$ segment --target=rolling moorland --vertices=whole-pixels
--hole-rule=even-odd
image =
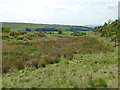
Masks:
[[[66,30],[65,28],[67,27],[71,28],[71,26],[64,26],[64,29],[62,28],[59,27],[57,31],[51,31],[56,33],[49,34],[51,33],[46,33],[41,29],[34,31],[37,28],[31,29],[30,26],[32,25],[28,25],[27,30],[29,31],[26,31],[26,26],[25,28],[23,24],[23,27],[11,25],[6,24],[5,26],[3,23],[2,34],[2,69],[2,88],[58,88],[117,88],[118,86],[118,41],[120,26],[118,20],[112,22],[110,21],[102,26],[96,27],[95,28],[92,33],[92,31],[91,30],[87,31],[73,30],[74,31]],[[47,28],[53,28],[48,25]],[[70,34],[64,34],[68,32]],[[17,31],[17,30],[21,30],[22,31]],[[45,27],[40,26],[43,28]],[[39,28],[41,27],[36,27]]]
[[[74,31],[72,32],[79,31],[93,31],[93,28],[83,26],[79,26],[65,25],[59,25],[45,24],[39,24],[25,23],[11,23],[3,22],[2,25],[4,27],[9,27],[11,30],[16,31],[20,30],[21,31],[22,30],[23,31],[27,30],[25,31],[29,30],[27,31],[31,30],[29,31],[35,31],[36,30],[37,32],[37,29],[41,29],[43,31],[57,31],[58,29],[62,29],[64,31]]]

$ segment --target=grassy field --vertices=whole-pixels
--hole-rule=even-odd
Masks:
[[[75,31],[85,30],[89,30],[90,31],[94,29],[92,28],[83,26],[79,26],[67,25],[58,25],[44,24],[39,24],[25,23],[9,23],[3,22],[2,25],[3,27],[7,27],[11,28],[12,31],[25,30],[27,28],[31,29],[33,31],[38,28],[48,28],[61,29],[64,31],[70,31],[68,30],[72,31],[70,30]]]
[[[3,40],[3,44],[2,50],[3,50],[2,54],[3,58],[2,56],[3,63],[2,66],[4,74],[10,70],[19,69],[17,70],[23,69],[28,67],[32,67],[37,68],[40,66],[46,67],[45,66],[46,64],[59,62],[59,58],[61,57],[65,57],[71,59],[72,59],[73,55],[73,54],[88,53],[94,54],[95,53],[105,52],[110,51],[107,47],[103,46],[102,43],[98,42],[95,38],[91,37],[52,37],[57,39],[47,39],[50,37],[46,36],[44,37],[35,37],[32,39],[28,41],[20,40],[15,40],[14,42],[14,39],[9,41],[5,40]],[[27,38],[31,38],[31,33],[30,36]],[[17,36],[16,38],[18,38]]]
[[[88,54],[74,55],[72,60],[67,59],[62,57],[60,63],[55,64],[51,65],[47,65],[47,67],[45,68],[34,69],[22,70],[16,73],[8,73],[3,75],[3,85],[4,89],[5,87],[26,88],[117,88],[118,86],[118,76],[117,70],[118,72],[117,65],[117,59],[113,57],[111,57],[115,55],[112,53],[101,54],[97,54],[91,55],[93,54]]]
[[[99,37],[99,34],[95,34],[91,33],[86,36],[78,37],[55,37],[51,36],[39,37],[33,37],[32,40],[28,40],[27,42],[23,40],[13,40],[7,41],[9,40],[3,40],[3,54],[2,52],[3,58],[3,78],[2,87],[5,88],[37,88],[117,88],[118,86],[118,54],[117,47],[113,47],[115,43],[111,43],[109,39],[107,38]]]

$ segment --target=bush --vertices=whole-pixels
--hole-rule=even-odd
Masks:
[[[76,32],[74,32],[70,35],[76,36],[80,36],[80,34]]]
[[[10,37],[7,35],[3,35],[2,37],[3,41],[4,39],[8,39]]]
[[[119,36],[120,26],[120,22],[117,20],[116,20],[112,22],[111,21],[110,19],[107,24],[106,22],[103,26],[101,26],[95,27],[95,30],[101,33],[101,37],[107,37],[111,38],[111,41],[114,41],[116,47],[117,45],[118,38]]]
[[[2,32],[10,32],[10,28],[4,27],[2,27]]]
[[[62,34],[62,30],[60,29],[58,29],[58,34]]]
[[[29,40],[32,40],[32,38],[30,37],[25,37]]]
[[[20,32],[17,34],[22,35],[24,35],[28,33],[26,32]]]
[[[86,35],[86,32],[81,32],[80,35]]]
[[[28,32],[32,31],[32,30],[28,28],[27,27],[25,31],[29,31]]]
[[[15,32],[10,32],[10,36],[16,36],[14,37],[19,36],[19,33]]]
[[[41,37],[45,37],[45,34],[43,33],[39,33],[38,36]]]
[[[16,37],[17,40],[23,40],[25,38],[23,37]]]

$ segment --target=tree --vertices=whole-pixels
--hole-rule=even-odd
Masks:
[[[108,25],[105,21],[105,24],[102,26],[107,26]]]
[[[78,36],[78,33],[77,32],[73,32],[72,35],[74,36]]]
[[[116,44],[114,45],[116,48],[117,44],[117,35],[113,35],[111,38],[111,42],[112,41]]]
[[[82,35],[86,35],[86,32],[81,32],[80,34]]]
[[[41,29],[40,28],[39,33],[43,33]]]
[[[107,22],[109,23],[106,23],[102,26],[98,27],[100,28],[96,27],[95,28],[94,32],[97,31],[101,33],[101,37],[107,37],[111,38],[111,42],[112,40],[115,44],[116,47],[118,44],[119,41],[120,43],[120,37],[119,39],[120,35],[120,21],[118,20],[112,21],[111,19]]]
[[[58,34],[62,34],[62,30],[60,29],[58,29]]]
[[[30,31],[32,30],[28,28],[27,27],[25,31]]]
[[[108,21],[108,25],[111,24],[112,20],[110,18]]]
[[[82,35],[81,33],[74,32],[70,35],[77,36],[81,36],[79,35],[83,36]]]

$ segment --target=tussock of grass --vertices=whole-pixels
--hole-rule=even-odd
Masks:
[[[24,42],[26,41],[3,41],[3,45],[2,50],[3,48],[2,57],[2,61],[3,59],[2,65],[3,65],[2,69],[4,73],[5,73],[11,70],[20,70],[26,68],[39,68],[41,66],[45,67],[46,65],[46,64],[59,62],[59,58],[61,57],[65,57],[72,60],[73,54],[88,53],[94,54],[95,53],[105,52],[110,51],[107,47],[103,46],[102,43],[98,42],[95,38],[89,37],[64,37],[62,38],[58,38],[55,40],[56,39],[44,40],[28,41]]]
[[[118,88],[118,53],[117,48],[114,47],[108,39],[96,37],[97,35],[94,34],[93,37],[88,37],[89,35],[85,37],[65,37],[57,38],[50,36],[48,36],[44,38],[37,38],[36,41],[31,40],[26,42],[22,41],[3,41],[3,66],[4,64],[3,73],[3,88],[56,88]]]
[[[114,58],[114,56],[118,56],[117,55],[111,52],[106,52],[108,53],[90,54],[77,54],[73,55],[72,61],[64,57],[60,58],[60,63],[52,64],[53,65],[49,64],[47,67],[43,68],[33,69],[25,69],[15,73],[10,72],[6,74],[3,74],[3,87],[6,88],[4,87],[10,88],[8,87],[20,88],[24,88],[22,87],[29,88],[117,88],[118,86],[118,73],[117,62],[118,62],[117,58]]]

